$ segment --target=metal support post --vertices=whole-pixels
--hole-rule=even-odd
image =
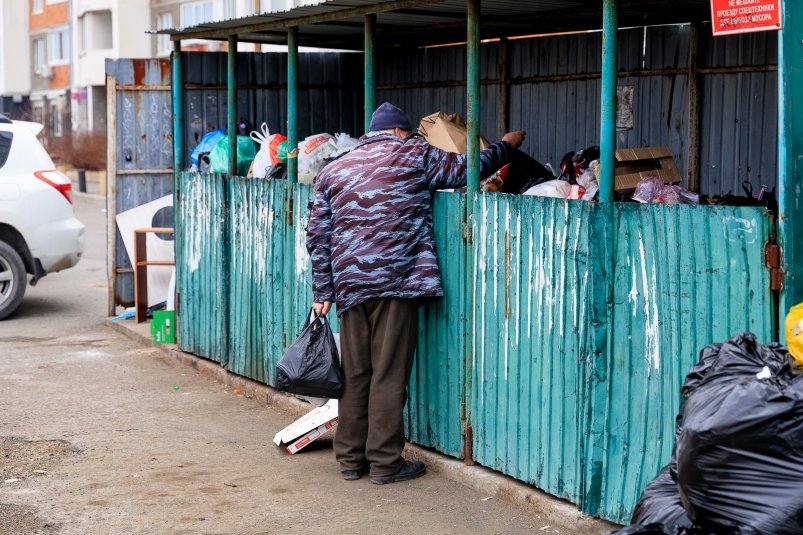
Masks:
[[[779,185],[779,235],[782,252],[782,264],[785,274],[779,312],[782,323],[791,307],[803,301],[803,109],[800,105],[800,96],[803,92],[803,4],[797,0],[785,0],[782,4],[783,27],[779,35]],[[781,341],[785,341],[784,328],[781,322]]]
[[[601,104],[600,161],[601,171],[599,197],[600,202],[609,202],[613,200],[615,181],[616,120],[617,100],[618,44],[618,13],[617,0],[603,0],[603,10]]]
[[[172,100],[173,122],[173,148],[174,152],[173,167],[175,177],[184,169],[184,137],[183,104],[183,81],[182,64],[181,41],[173,41],[174,46],[172,56]],[[174,188],[177,188],[177,182],[174,182]]]
[[[298,106],[297,101],[298,83],[297,79],[298,47],[297,39],[298,35],[298,27],[290,27],[288,30],[288,63],[287,84],[288,90],[287,101],[288,105],[287,120],[288,121],[287,128],[288,135],[287,146],[287,178],[289,183],[293,184],[297,183],[297,178],[298,132],[297,128],[298,118]]]
[[[376,14],[367,14],[364,20],[364,108],[364,131],[368,132],[372,115],[376,107],[375,100],[376,89],[375,76],[375,50],[376,28]]]
[[[471,195],[479,190],[480,170],[480,53],[480,0],[468,0],[467,41],[468,54],[467,59],[467,158],[468,162],[467,191]]]
[[[237,173],[237,120],[238,120],[237,107],[237,36],[228,36],[228,43],[227,100],[227,132],[229,143],[229,175],[234,177]]]

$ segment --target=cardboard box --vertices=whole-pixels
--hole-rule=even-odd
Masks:
[[[153,317],[150,323],[150,328],[152,337],[155,344],[175,343],[175,310],[158,310],[153,312]]]
[[[332,399],[322,406],[314,409],[277,433],[274,438],[274,443],[278,446],[283,446],[289,454],[295,454],[337,426],[339,420],[338,415],[338,400]]]
[[[674,161],[672,151],[667,147],[648,147],[644,148],[622,149],[616,151],[615,188],[616,193],[630,194],[634,192],[637,185],[642,178],[652,176],[658,177],[666,184],[675,184],[681,182],[681,177]]]
[[[419,126],[419,133],[426,138],[430,144],[445,151],[455,153],[466,154],[467,150],[467,127],[465,122],[459,114],[447,114],[443,112],[437,112],[422,119]],[[481,150],[487,148],[490,144],[487,139],[481,136],[480,143]]]

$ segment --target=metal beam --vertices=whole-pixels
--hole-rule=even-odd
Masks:
[[[780,319],[783,320],[791,307],[803,301],[803,109],[800,105],[800,96],[803,92],[803,6],[799,0],[785,0],[782,7],[783,27],[779,35],[779,183],[779,234],[786,280],[781,294]],[[785,338],[782,327],[781,340]]]
[[[468,0],[467,35],[467,157],[468,161],[467,180],[467,193],[472,194],[479,190],[480,170],[480,92],[480,0]]]
[[[618,13],[617,0],[603,0],[602,66],[601,97],[600,165],[601,173],[599,188],[599,201],[604,202],[613,201],[615,181],[616,122],[617,100],[618,48]]]
[[[376,107],[375,100],[376,91],[375,70],[375,51],[376,29],[376,14],[369,14],[365,16],[364,27],[364,131],[368,133],[372,114]]]
[[[268,22],[245,25],[228,28],[200,29],[196,32],[192,29],[171,35],[171,40],[182,39],[216,37],[278,29],[287,29],[307,25],[341,20],[356,17],[361,17],[367,15],[438,3],[444,0],[394,0],[372,5],[349,8],[297,18],[286,18]]]
[[[287,64],[288,68],[287,79],[288,90],[287,91],[288,98],[287,127],[288,136],[287,147],[287,169],[288,173],[287,178],[289,183],[293,184],[297,183],[298,168],[297,169],[298,141],[298,107],[297,103],[298,83],[298,71],[297,67],[298,59],[298,27],[291,27],[287,29],[288,39],[288,57]]]
[[[227,132],[229,143],[229,164],[228,168],[230,177],[237,175],[237,37],[233,35],[228,38],[228,60],[227,83]]]

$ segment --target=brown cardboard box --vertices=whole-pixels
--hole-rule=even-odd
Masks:
[[[462,117],[457,113],[451,114],[447,114],[443,112],[436,112],[422,119],[419,126],[419,133],[426,138],[430,144],[445,151],[455,153],[466,154],[467,150],[467,129],[466,124]],[[491,145],[489,141],[483,137],[480,138],[480,148],[484,149]]]
[[[637,185],[642,178],[652,176],[658,177],[666,184],[675,184],[681,182],[681,177],[674,161],[672,151],[667,147],[646,147],[644,148],[622,149],[616,151],[615,182],[615,188],[616,193],[630,194],[634,192]]]

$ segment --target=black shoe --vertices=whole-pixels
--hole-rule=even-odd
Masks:
[[[404,461],[401,467],[395,473],[384,476],[371,476],[371,482],[379,485],[404,481],[411,480],[423,476],[426,472],[426,467],[421,461]]]
[[[363,466],[362,468],[356,469],[342,470],[341,473],[343,479],[349,481],[358,480],[363,476],[361,475],[367,474],[369,470],[367,466]]]

